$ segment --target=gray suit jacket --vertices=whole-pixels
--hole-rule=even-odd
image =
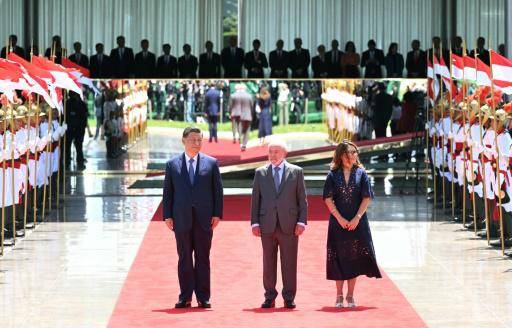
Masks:
[[[307,224],[307,202],[304,177],[302,168],[285,162],[284,170],[279,189],[276,193],[274,182],[272,168],[270,164],[256,169],[253,185],[251,211],[251,224],[259,224],[262,233],[272,233],[275,231],[278,219],[282,231],[286,234],[293,234],[295,227],[298,222]]]

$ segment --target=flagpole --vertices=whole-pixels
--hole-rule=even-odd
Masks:
[[[13,235],[14,243],[16,243],[16,203],[15,198],[16,200],[15,187],[15,164],[14,159],[15,143],[14,136],[15,132],[14,119],[14,110],[11,105],[10,120],[11,145],[10,154],[11,152],[11,167],[12,173],[11,177],[12,183],[12,188],[11,186],[13,205],[12,204]]]
[[[5,152],[4,153],[5,148],[6,138],[5,133],[6,129],[5,114],[4,107],[2,104],[2,108],[4,115],[2,118],[3,122],[2,143],[2,150],[1,148],[2,154],[2,196],[1,219],[1,255],[4,255],[5,225],[5,174],[6,164],[4,156]]]
[[[454,110],[453,105],[453,84],[452,86],[453,81],[451,77],[451,66],[452,50],[450,45],[449,57],[450,59],[450,82],[449,103],[450,109],[449,107],[450,113],[450,129],[452,137],[451,140],[449,137],[450,147],[450,155],[452,160],[451,171],[452,176],[451,183],[451,200],[452,220],[455,220],[455,189],[454,191],[455,185],[454,183],[455,179],[455,167],[454,144],[454,139],[453,122],[454,118],[453,114]]]
[[[27,123],[26,127],[27,139],[26,163],[26,167],[25,186],[24,208],[24,231],[27,223],[28,201],[28,197],[29,191],[28,185],[29,177],[29,163],[30,145],[29,147],[30,141],[30,116],[31,102],[31,98],[29,97],[27,116]]]
[[[469,146],[470,152],[470,160],[471,180],[472,190],[470,194],[471,196],[472,202],[473,220],[475,237],[477,234],[477,224],[476,203],[474,185],[475,176],[473,162],[473,142],[471,134],[471,122],[469,119],[468,124],[468,132],[471,137],[471,142]],[[466,102],[468,110],[469,115],[469,110],[473,110],[468,102],[467,93],[467,85],[465,77],[464,64],[464,59],[466,56],[466,44],[463,40],[463,51],[462,55],[463,63],[463,67],[462,71],[463,77],[462,81],[463,85],[463,98]],[[466,193],[466,187],[465,190]]]
[[[483,153],[480,153],[480,160],[481,172],[483,187],[484,203],[486,230],[486,234],[488,246],[490,243],[490,233],[489,212],[486,187],[485,163],[483,159]],[[479,110],[479,120],[480,136],[481,148],[484,149],[485,147],[483,143],[483,134],[482,130],[483,128],[483,124],[481,116],[481,110]],[[476,50],[476,44],[474,53],[476,76],[478,83],[478,66]]]
[[[35,162],[34,179],[33,206],[34,210],[33,215],[34,226],[37,222],[37,214],[38,210],[37,199],[37,190],[38,186],[37,179],[38,164],[39,160],[39,153],[38,146],[36,143],[35,156]],[[35,128],[35,140],[38,140],[40,131],[39,125],[40,127],[40,99],[38,94],[36,100],[37,105],[36,105]]]
[[[441,144],[442,162],[442,171],[441,169],[442,175],[441,174],[442,182],[442,187],[443,201],[442,205],[443,213],[443,218],[446,211],[446,197],[445,174],[446,165],[445,147],[445,143],[444,126],[445,106],[443,88],[443,82],[441,76],[440,90],[441,112],[441,130],[443,133],[441,137],[442,145]],[[442,43],[439,43],[439,49],[440,55],[442,58]],[[434,64],[434,75],[437,80],[435,72],[435,62]],[[435,59],[434,48],[433,50],[433,55]]]
[[[494,112],[494,116],[495,144],[497,155],[496,162],[497,180],[498,188],[497,187],[498,193],[494,195],[498,197],[499,214],[500,234],[502,254],[503,256],[505,255],[504,232],[503,222],[502,203],[501,195],[500,162],[500,150],[498,146],[497,137],[498,133],[497,126],[496,108],[498,105],[494,100],[494,89],[493,72],[492,65],[490,65],[491,71],[491,99],[492,109]],[[490,63],[492,63],[492,51],[489,51]]]
[[[433,212],[435,216],[437,205],[437,182],[436,169],[437,169],[436,165],[437,149],[438,143],[436,129],[437,109],[435,101],[435,89],[434,85],[430,85],[433,89],[433,102],[432,106],[433,122],[433,127],[434,131],[433,136],[433,144],[432,148],[433,148],[433,169],[434,201],[434,210]],[[434,46],[432,46],[432,58],[434,55]],[[429,59],[428,50],[426,54],[427,58],[427,63]],[[431,84],[435,83],[434,82],[435,75],[433,76]],[[433,59],[429,62],[433,64]],[[432,74],[434,71],[432,65]]]

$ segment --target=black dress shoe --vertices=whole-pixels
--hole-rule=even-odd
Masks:
[[[270,299],[264,299],[266,300],[262,303],[261,308],[274,308],[275,306],[275,301]]]
[[[198,301],[198,307],[201,308],[208,309],[206,308],[211,308],[211,303],[208,301]]]
[[[191,301],[180,300],[175,304],[175,308],[187,308],[191,307]]]
[[[495,240],[491,242],[490,241],[490,246],[494,248],[502,248],[501,239],[497,239],[499,240]],[[512,245],[512,239],[509,238],[504,240],[504,247],[506,248],[510,248]]]
[[[292,309],[296,308],[296,303],[295,305],[294,301],[285,300],[284,305],[285,308]]]

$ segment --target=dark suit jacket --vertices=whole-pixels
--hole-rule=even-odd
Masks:
[[[331,50],[325,53],[325,58],[326,58],[329,65],[329,77],[332,78],[338,78],[342,77],[341,59],[344,53],[338,49],[338,56],[337,61],[332,61],[334,60],[333,55],[333,51]]]
[[[313,77],[316,78],[326,78],[330,76],[330,64],[324,56],[323,62],[318,54],[317,56],[313,57],[312,62]]]
[[[156,76],[162,78],[176,78],[177,76],[177,60],[175,56],[169,55],[169,59],[167,65],[165,62],[165,55],[161,55],[163,56],[158,57],[156,68],[157,69]]]
[[[30,58],[28,58],[30,54],[31,53],[25,54],[24,48],[17,46],[15,46],[13,52],[17,55],[28,60],[30,60]],[[5,59],[6,57],[6,47],[4,46],[1,50],[0,57]]]
[[[68,57],[69,60],[77,64],[82,67],[87,68],[89,68],[89,57],[84,54],[80,54],[80,58],[81,59],[77,60],[77,57],[75,53],[74,53]]]
[[[112,49],[110,56],[111,68],[110,70],[113,78],[129,78],[134,76],[134,58],[133,49],[125,47],[122,58],[120,58],[119,52],[119,48]]]
[[[361,67],[365,67],[365,77],[374,78],[382,78],[382,71],[381,66],[384,65],[384,54],[382,50],[378,49],[374,49],[374,59],[377,60],[377,63],[368,63],[368,60],[370,60],[370,50],[363,52],[361,62]]]
[[[220,90],[219,90],[215,88],[209,88],[205,95],[204,99],[204,103],[205,113],[209,116],[214,116],[219,115],[220,111],[220,103],[221,95]]]
[[[268,68],[268,62],[266,56],[263,52],[259,51],[258,56],[258,60],[256,60],[254,55],[254,51],[250,51],[245,54],[244,65],[247,70],[247,78],[264,78],[264,68]]]
[[[470,55],[473,59],[475,51],[477,51],[477,57],[481,60],[488,65],[490,65],[490,57],[489,52],[487,49],[483,49],[479,54],[477,49],[475,49],[470,52]]]
[[[197,73],[198,63],[197,57],[190,55],[187,61],[184,54],[183,56],[179,57],[178,62],[178,68],[179,78],[195,78],[197,77]]]
[[[134,72],[136,77],[141,78],[152,78],[156,77],[155,73],[156,61],[156,55],[148,51],[146,58],[144,59],[142,51],[135,55],[134,66]]]
[[[190,182],[185,155],[185,153],[173,157],[167,162],[163,194],[163,219],[172,218],[173,220],[174,231],[178,233],[187,232],[192,229],[193,215],[193,211],[195,211],[195,217],[202,228],[207,231],[211,230],[211,217],[222,217],[223,207],[223,190],[221,177],[218,164],[216,159],[200,152],[198,156],[193,186]]]
[[[277,50],[272,50],[269,55],[269,65],[271,69],[270,76],[272,78],[288,78],[289,57],[288,52],[283,50],[280,58],[278,55]]]
[[[308,78],[309,74],[308,73],[308,68],[310,64],[310,54],[308,49],[302,49],[298,55],[296,50],[294,49],[288,52],[289,58],[289,66],[292,72],[292,78]]]
[[[208,55],[205,51],[205,53],[201,54],[199,58],[199,78],[220,78],[221,76],[220,70],[221,64],[221,58],[219,54],[214,52],[212,54],[211,60],[208,59]]]
[[[90,65],[89,67],[91,78],[110,78],[111,76],[111,72],[110,70],[111,66],[110,57],[107,55],[103,54],[101,65],[98,61],[98,55],[95,55],[91,56],[90,61]]]
[[[419,50],[419,54],[417,59],[414,58],[414,51],[408,52],[406,60],[407,78],[426,78],[427,72],[426,74],[427,68],[426,54],[423,50]]]
[[[224,70],[224,77],[235,78],[242,78],[242,70],[244,59],[244,49],[236,47],[235,56],[232,56],[231,49],[230,47],[227,47],[222,50],[221,55],[221,63]]]
[[[62,63],[62,50],[57,50],[55,54],[55,63],[60,64]],[[50,57],[51,53],[51,48],[47,48],[44,55],[46,58],[51,59]]]

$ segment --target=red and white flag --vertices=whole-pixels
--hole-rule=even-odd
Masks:
[[[48,71],[52,75],[54,79],[54,83],[53,83],[56,87],[72,91],[78,93],[83,100],[83,93],[80,85],[74,80],[74,76],[69,73],[67,69],[61,66],[56,64],[49,60],[43,57],[37,56],[32,56],[32,63],[37,66]]]
[[[463,80],[464,78],[464,62],[463,57],[461,57],[455,54],[452,54],[452,59],[451,72],[452,77],[457,80]]]

